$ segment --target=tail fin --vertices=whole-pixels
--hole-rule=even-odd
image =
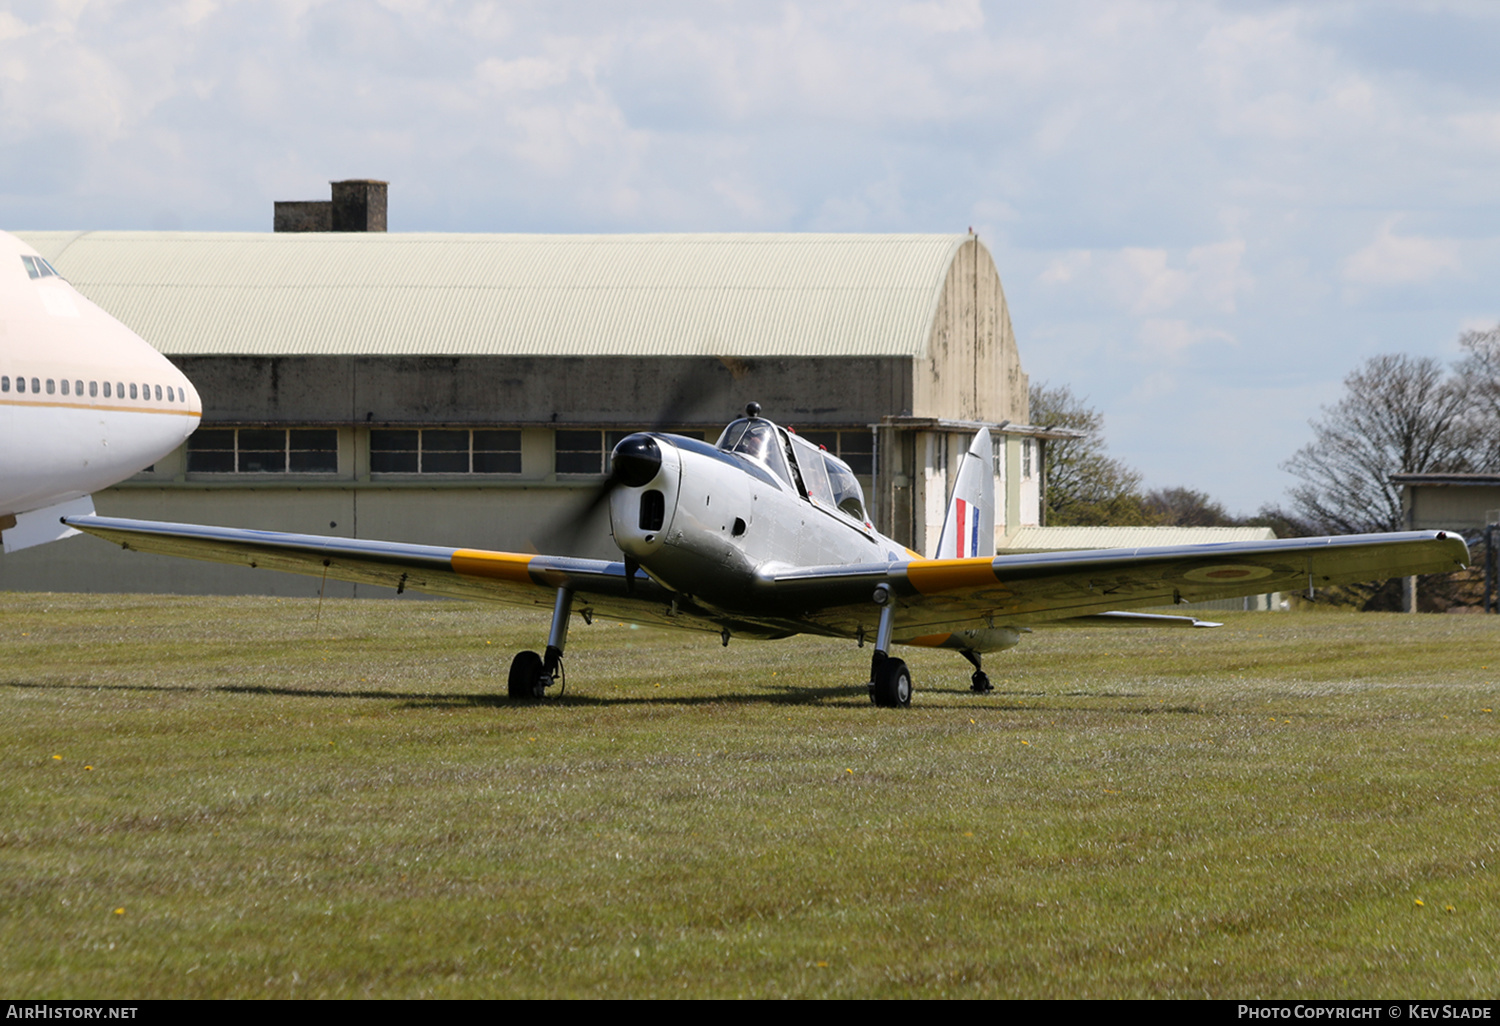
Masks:
[[[960,465],[935,557],[943,559],[993,555],[995,520],[991,440],[988,429],[981,428]]]

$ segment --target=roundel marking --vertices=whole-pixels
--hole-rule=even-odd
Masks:
[[[1223,583],[1232,581],[1255,580],[1271,576],[1273,571],[1266,567],[1224,564],[1193,569],[1183,574],[1185,579],[1197,582],[1212,583]]]

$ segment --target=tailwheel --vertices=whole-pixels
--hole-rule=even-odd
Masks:
[[[903,660],[889,657],[878,661],[873,673],[870,690],[871,700],[875,705],[883,707],[906,707],[910,705],[912,690],[912,684],[910,672]]]
[[[994,688],[982,667],[981,654],[970,650],[963,650],[962,654],[973,666],[975,671],[971,677],[971,693],[982,694],[992,692]]]
[[[544,665],[542,657],[534,651],[520,651],[514,658],[510,668],[508,682],[508,696],[513,699],[526,699],[542,697],[545,691],[544,676]]]

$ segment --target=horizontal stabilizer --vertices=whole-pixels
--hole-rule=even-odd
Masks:
[[[3,551],[7,554],[77,535],[79,531],[63,523],[63,517],[93,515],[95,511],[91,496],[85,496],[44,508],[16,515],[14,525],[3,530]]]
[[[1201,620],[1191,616],[1114,611],[1109,611],[1087,616],[1071,617],[1042,625],[1049,627],[1194,627],[1209,628],[1220,627],[1223,623]]]

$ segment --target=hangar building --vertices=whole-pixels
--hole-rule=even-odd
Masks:
[[[1045,431],[1028,425],[1027,389],[999,277],[989,253],[976,236],[768,234],[584,235],[429,234],[341,231],[252,233],[18,232],[82,292],[173,359],[197,385],[205,407],[203,425],[183,449],[95,499],[100,514],[498,549],[558,551],[547,531],[598,486],[614,441],[631,430],[652,426],[697,433],[709,441],[753,399],[770,418],[839,453],[861,477],[876,526],[921,552],[933,551],[946,505],[950,477],[979,424],[994,430],[998,542],[1040,519]],[[315,595],[316,580],[121,552],[90,538],[75,538],[0,559],[0,588]],[[601,508],[591,539],[568,546],[574,554],[615,557]],[[354,585],[329,585],[328,594],[355,594]]]

